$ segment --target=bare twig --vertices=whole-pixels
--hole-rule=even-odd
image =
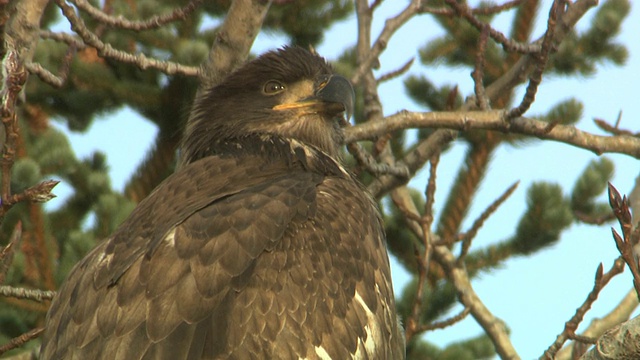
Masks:
[[[519,84],[525,82],[528,75],[539,61],[535,53],[525,55],[504,74],[486,88],[486,97],[493,100],[505,93],[505,91],[512,89]],[[598,4],[598,0],[579,0],[567,4],[567,10],[557,22],[557,26],[553,38],[552,48],[556,48],[564,39],[566,36],[587,11]],[[543,38],[537,40],[532,44],[541,44],[544,38],[543,34]],[[464,109],[469,109],[470,105],[465,104]]]
[[[581,306],[577,309],[575,314],[570,320],[566,322],[563,331],[559,334],[554,342],[545,352],[540,359],[555,359],[556,354],[567,340],[572,337],[575,337],[575,332],[585,315],[597,299],[600,292],[608,283],[613,277],[623,272],[624,268],[624,261],[621,257],[616,259],[612,267],[607,273],[603,273],[603,266],[601,263],[597,269],[593,288]]]
[[[386,81],[388,81],[398,77],[402,75],[408,71],[412,65],[415,59],[416,58],[411,58],[411,59],[407,61],[404,65],[397,69],[382,75],[376,80],[377,84],[380,84]]]
[[[21,346],[27,342],[36,338],[40,336],[44,330],[44,327],[33,329],[17,337],[10,340],[8,344],[0,346],[0,355],[1,355],[13,349],[17,348]]]
[[[439,154],[432,156],[429,179],[425,191],[426,199],[424,215],[420,217],[414,204],[405,188],[404,191],[396,191],[391,197],[394,203],[405,215],[410,226],[418,224],[420,226],[414,229],[414,233],[418,235],[422,240],[422,244],[418,244],[414,245],[418,271],[418,280],[417,287],[413,302],[411,315],[406,321],[405,333],[406,341],[409,342],[412,337],[426,330],[427,327],[420,322],[424,293],[424,286],[427,285],[427,272],[430,267],[430,263],[432,248],[432,234],[430,230],[433,219],[433,207],[436,185],[436,172],[439,159]],[[421,254],[420,248],[424,249]]]
[[[72,46],[79,50],[86,47],[85,43],[78,37],[68,33],[58,32],[54,32],[46,30],[40,30],[40,37],[43,39],[48,39],[56,41],[65,43],[70,46]]]
[[[26,63],[26,69],[31,73],[39,77],[41,80],[50,85],[57,88],[61,88],[64,84],[66,79],[64,79],[55,75],[37,63]]]
[[[461,321],[467,317],[471,311],[469,307],[465,307],[461,312],[449,318],[442,321],[435,322],[421,326],[416,332],[422,332],[445,328],[453,325]]]
[[[57,76],[47,70],[38,63],[27,63],[26,68],[32,73],[36,75],[43,81],[49,84],[54,87],[59,88],[63,86],[66,81],[69,74],[70,69],[73,58],[77,51],[76,45],[72,42],[69,46],[61,64],[59,71],[59,75]]]
[[[18,97],[27,78],[27,72],[18,57],[18,53],[10,49],[3,63],[3,74],[4,82],[2,87],[1,100],[1,112],[2,122],[5,128],[5,138],[0,168],[2,174],[0,182],[0,191],[2,202],[2,206],[0,210],[0,218],[3,217],[13,204],[10,204],[11,190],[11,170],[15,161],[16,145],[16,141],[18,137],[18,131],[16,109],[15,109]]]
[[[69,0],[80,9],[84,11],[100,23],[110,26],[128,30],[139,31],[154,29],[158,28],[170,22],[186,19],[194,10],[202,4],[203,0],[191,0],[186,6],[174,10],[169,14],[154,16],[146,20],[136,21],[129,20],[121,16],[115,17],[110,15],[95,7],[85,0]]]
[[[380,55],[386,47],[390,39],[397,30],[411,18],[415,15],[419,13],[421,5],[421,0],[412,0],[411,2],[401,13],[394,17],[386,20],[385,25],[382,31],[366,56],[359,61],[357,69],[351,79],[352,84],[359,84],[363,76],[367,72],[374,68],[374,64],[378,64],[378,59]],[[366,9],[360,6],[357,10],[360,18],[362,13],[366,12],[370,15],[372,11],[365,3]],[[366,35],[370,35],[370,28]],[[360,26],[359,27],[359,33],[361,33]],[[370,40],[370,36],[365,37]],[[368,48],[369,41],[366,44]]]
[[[18,221],[11,236],[9,243],[0,251],[0,285],[3,284],[7,273],[12,263],[15,253],[15,252],[18,247],[21,240],[22,234],[22,225],[21,221]]]
[[[640,133],[636,132],[636,133],[624,129],[620,129],[619,127],[622,116],[622,111],[620,111],[617,118],[615,125],[611,125],[604,120],[596,117],[593,121],[599,128],[611,134],[616,135],[623,135],[639,137]]]
[[[470,9],[470,12],[474,15],[491,15],[499,13],[513,8],[520,5],[524,0],[511,0],[513,1],[508,1],[501,5],[488,6]],[[454,10],[449,8],[441,7],[434,7],[425,6],[421,7],[421,13],[428,13],[436,15],[453,16],[458,13]]]
[[[425,140],[421,142],[408,154],[404,157],[403,161],[398,161],[398,163],[403,163],[409,170],[411,176],[422,167],[424,163],[433,156],[441,151],[444,146],[454,140],[457,136],[457,132],[452,130],[440,129],[433,133]],[[390,190],[408,181],[398,177],[383,176],[375,180],[368,188],[372,195],[376,198],[380,197]],[[379,123],[377,122],[369,122],[368,124]]]
[[[61,9],[64,15],[69,21],[73,30],[79,35],[86,44],[96,49],[100,56],[113,59],[125,63],[135,65],[142,69],[154,68],[166,74],[170,75],[181,74],[187,76],[197,76],[199,72],[199,68],[182,65],[174,62],[166,61],[162,61],[147,57],[142,53],[134,55],[114,48],[109,44],[101,41],[97,35],[89,30],[83,20],[76,14],[75,9],[63,0],[55,0],[55,2]]]
[[[489,26],[484,26],[481,31],[480,37],[478,43],[478,48],[476,54],[476,58],[474,70],[472,73],[472,77],[474,81],[474,86],[477,108],[485,111],[488,107],[483,80],[484,76],[485,58],[486,45],[488,40],[489,30]]]
[[[481,129],[520,134],[558,141],[591,151],[599,155],[606,153],[618,153],[625,154],[640,159],[640,139],[626,136],[603,136],[591,134],[580,130],[573,126],[558,124],[550,129],[547,122],[523,117],[514,119],[510,122],[506,121],[506,112],[502,110],[491,110],[489,111],[459,112],[442,112],[418,113],[403,111],[387,117],[382,120],[360,124],[345,130],[345,142],[350,142],[376,138],[385,134],[404,129],[413,128],[443,128],[460,130]]]
[[[38,302],[42,302],[46,300],[51,300],[55,296],[56,292],[54,291],[20,288],[9,286],[4,285],[0,285],[0,295],[19,299],[24,299],[33,300]]]
[[[436,185],[437,169],[439,163],[440,157],[440,153],[435,153],[432,157],[430,161],[431,167],[430,165],[429,178],[425,190],[425,198],[424,213],[423,217],[425,225],[422,227],[430,231],[434,218],[433,214],[434,210],[433,207],[435,200]]]
[[[542,44],[539,53],[535,55],[537,59],[536,60],[534,69],[532,73],[524,96],[520,104],[516,107],[510,110],[507,116],[510,119],[522,116],[530,107],[534,100],[538,87],[541,82],[543,73],[547,64],[549,55],[553,47],[553,40],[556,27],[556,21],[559,10],[559,0],[554,0],[550,10],[547,24],[547,28],[542,40]]]
[[[394,166],[384,163],[379,163],[364,149],[357,143],[351,143],[346,146],[348,150],[354,157],[359,165],[363,166],[367,171],[374,175],[392,175],[398,177],[403,178],[408,180],[410,175],[407,167],[402,164]]]
[[[458,258],[459,262],[463,261],[467,254],[471,244],[472,239],[475,237],[477,233],[484,223],[498,208],[503,202],[511,196],[516,189],[519,184],[519,181],[513,184],[484,211],[474,222],[472,226],[462,237],[462,245],[460,254]]]
[[[532,44],[525,44],[509,39],[499,31],[475,17],[470,8],[465,3],[459,3],[455,0],[445,0],[445,2],[455,10],[458,14],[464,18],[473,26],[482,32],[487,31],[489,36],[497,42],[501,44],[506,51],[516,52],[525,54],[530,53],[535,53],[540,51],[540,45],[534,43]]]

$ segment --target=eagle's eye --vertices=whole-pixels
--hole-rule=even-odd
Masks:
[[[285,90],[286,89],[284,85],[280,82],[275,80],[271,80],[267,82],[266,82],[264,86],[263,91],[266,95],[274,95],[279,93]]]

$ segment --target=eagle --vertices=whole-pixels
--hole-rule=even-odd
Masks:
[[[405,352],[403,333],[396,314],[383,222],[377,205],[360,182],[340,163],[343,121],[353,112],[354,90],[347,79],[334,73],[331,66],[319,55],[298,47],[283,47],[257,57],[196,98],[186,127],[177,170],[140,203],[118,229],[75,266],[61,286],[47,314],[41,349],[41,359],[403,359]]]

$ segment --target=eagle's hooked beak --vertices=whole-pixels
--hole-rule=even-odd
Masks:
[[[293,103],[287,103],[274,106],[272,110],[285,110],[298,109],[316,112],[323,112],[336,115],[344,112],[347,120],[353,115],[355,98],[355,94],[349,80],[339,75],[333,75],[318,83],[314,92],[314,95]]]

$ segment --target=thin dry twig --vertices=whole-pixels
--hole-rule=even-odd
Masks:
[[[609,222],[615,219],[615,215],[613,213],[609,213],[601,216],[591,216],[582,212],[574,211],[574,217],[581,222],[592,225],[601,225],[605,223]]]
[[[398,77],[401,76],[409,70],[413,63],[415,59],[416,58],[412,58],[409,60],[403,65],[399,68],[390,72],[386,73],[379,77],[376,81],[377,84],[380,84]]]
[[[412,306],[411,316],[407,320],[405,334],[407,343],[416,335],[424,331],[425,325],[421,324],[420,317],[424,295],[424,288],[427,283],[427,273],[430,266],[432,247],[432,235],[430,230],[433,220],[433,205],[435,196],[437,167],[439,162],[439,154],[432,156],[429,178],[425,191],[426,200],[423,216],[419,217],[417,212],[414,206],[408,207],[414,204],[405,196],[400,197],[396,196],[391,196],[396,205],[403,213],[410,214],[408,218],[417,222],[421,228],[419,233],[421,233],[423,253],[420,252],[420,246],[415,246],[415,251],[418,270],[418,283]]]
[[[409,170],[402,164],[396,165],[394,166],[389,164],[376,162],[372,155],[367,152],[359,143],[351,143],[346,146],[348,150],[354,157],[359,165],[363,166],[367,171],[374,175],[390,175],[409,180]]]
[[[27,78],[27,72],[18,57],[18,53],[12,50],[9,50],[3,63],[4,66],[2,70],[4,79],[4,83],[2,87],[1,102],[1,112],[2,122],[5,128],[5,138],[0,168],[1,168],[0,193],[1,194],[2,206],[0,210],[0,220],[6,213],[13,205],[10,201],[11,191],[11,170],[15,161],[16,147],[16,142],[18,135],[17,117],[15,108],[17,103],[18,97]]]
[[[422,332],[435,330],[439,329],[443,329],[447,327],[451,326],[465,319],[470,313],[472,309],[465,307],[461,312],[447,319],[440,321],[435,322],[421,326],[416,332],[420,333]]]
[[[567,340],[576,336],[575,332],[582,321],[585,315],[590,309],[593,304],[597,299],[600,292],[609,282],[613,277],[623,272],[625,262],[621,257],[616,259],[612,267],[607,273],[603,273],[603,267],[602,262],[598,267],[596,273],[594,285],[591,291],[581,306],[576,311],[576,312],[570,320],[566,322],[563,331],[559,334],[554,342],[544,353],[540,359],[554,359],[556,354]]]
[[[512,0],[500,5],[477,7],[479,8],[471,8],[470,10],[473,15],[492,15],[500,13],[504,11],[509,10],[520,5],[524,0]],[[421,13],[428,13],[436,15],[451,16],[457,15],[456,11],[452,9],[443,7],[436,7],[425,6],[421,7]]]
[[[538,87],[541,82],[543,73],[547,64],[549,55],[553,49],[553,41],[555,33],[557,16],[559,11],[559,4],[560,0],[554,0],[550,10],[547,24],[547,28],[543,37],[540,51],[535,55],[536,59],[536,64],[530,78],[529,83],[526,89],[525,94],[520,104],[516,107],[510,110],[507,116],[510,119],[522,116],[530,107],[535,99]]]
[[[33,300],[38,302],[42,302],[46,300],[52,300],[56,293],[55,291],[33,289],[21,288],[4,285],[0,285],[0,295],[13,298],[20,299],[24,299]]]
[[[378,59],[380,55],[386,47],[390,39],[397,30],[411,18],[420,12],[421,4],[421,0],[413,0],[401,13],[394,17],[386,20],[385,25],[382,31],[366,56],[358,62],[358,67],[351,79],[352,84],[359,84],[363,76],[372,69],[377,67]],[[371,14],[372,11],[367,4],[362,4],[367,7],[358,7],[358,15],[361,19],[365,12]],[[367,34],[361,34],[358,36],[364,36]],[[367,33],[370,33],[370,29]],[[367,42],[367,48],[369,43]]]
[[[448,144],[456,138],[458,134],[456,131],[445,129],[438,129],[426,139],[418,144],[412,151],[405,155],[403,160],[396,163],[403,164],[409,169],[409,173],[413,176],[423,165],[427,161],[442,150],[444,146]],[[408,181],[398,177],[387,176],[378,178],[367,188],[375,198],[380,198],[387,192],[392,189],[407,182]],[[367,123],[378,123],[377,121]]]
[[[0,355],[1,355],[9,351],[22,346],[27,342],[36,338],[40,336],[44,330],[44,326],[39,328],[33,329],[17,337],[10,340],[7,344],[0,346]]]
[[[472,75],[474,82],[474,88],[477,107],[482,110],[486,110],[488,107],[483,80],[484,76],[485,58],[486,45],[488,40],[489,30],[489,26],[484,26],[481,31],[480,37],[478,41],[478,48],[476,54],[475,66]]]
[[[611,125],[603,119],[597,118],[593,120],[596,125],[602,130],[614,135],[624,135],[638,137],[640,136],[640,132],[634,132],[627,130],[618,128],[620,124],[622,117],[622,111],[620,111],[615,124]]]
[[[431,157],[430,162],[431,166],[430,167],[429,178],[427,184],[425,188],[425,198],[424,213],[423,218],[425,223],[423,227],[427,229],[431,228],[434,218],[433,214],[434,210],[433,207],[435,200],[436,185],[437,169],[439,163],[440,157],[440,153],[436,153]]]
[[[0,285],[3,284],[14,258],[15,252],[18,247],[22,237],[22,225],[21,221],[18,221],[11,236],[9,243],[0,251]]]
[[[476,17],[468,6],[463,3],[459,3],[455,0],[445,0],[446,3],[453,8],[455,12],[465,19],[480,32],[486,31],[491,38],[502,45],[505,51],[523,53],[521,54],[536,53],[540,51],[540,45],[534,43],[532,44],[525,44],[509,39],[499,31],[493,28],[488,24],[481,21]]]
[[[488,207],[483,212],[474,222],[470,229],[462,235],[462,245],[460,253],[458,257],[458,262],[462,262],[467,254],[473,239],[486,220],[498,209],[500,205],[510,197],[519,185],[519,180],[505,190],[505,192],[500,196]]]
[[[41,80],[57,88],[61,88],[67,80],[73,58],[77,51],[77,48],[74,43],[71,43],[68,48],[59,69],[59,75],[55,75],[37,63],[27,63],[26,66],[30,73],[37,75]]]
[[[72,46],[76,49],[80,50],[85,48],[86,44],[78,37],[68,33],[60,32],[54,32],[47,30],[41,30],[39,34],[40,34],[40,38],[45,39],[53,40],[59,42],[65,43],[70,46]]]
[[[154,16],[146,20],[134,21],[129,20],[121,16],[114,17],[95,7],[85,0],[69,0],[80,9],[84,11],[97,21],[105,25],[127,30],[140,31],[160,28],[164,25],[171,22],[184,20],[196,10],[203,2],[203,0],[191,0],[188,4],[181,8],[177,8],[168,14]]]
[[[64,15],[70,23],[73,31],[77,33],[87,45],[95,48],[98,52],[100,56],[113,59],[123,63],[135,65],[144,70],[148,68],[154,68],[168,75],[174,75],[179,74],[187,76],[198,76],[199,72],[199,68],[184,65],[168,61],[162,61],[148,57],[141,53],[135,55],[113,48],[110,44],[102,42],[97,35],[90,31],[82,19],[76,14],[75,9],[63,0],[55,0],[55,2],[61,9]]]
[[[516,86],[526,81],[527,77],[537,64],[539,64],[539,59],[536,52],[521,57],[518,61],[501,76],[488,86],[486,88],[486,94],[489,99],[495,99]],[[557,28],[552,40],[553,48],[556,48],[570,32],[576,24],[586,13],[591,8],[598,4],[598,0],[577,0],[566,5],[566,10],[562,15],[558,22]],[[533,44],[541,44],[544,39],[544,34],[543,37],[533,42]],[[463,110],[470,108],[474,101],[470,105],[468,101],[463,108]]]

